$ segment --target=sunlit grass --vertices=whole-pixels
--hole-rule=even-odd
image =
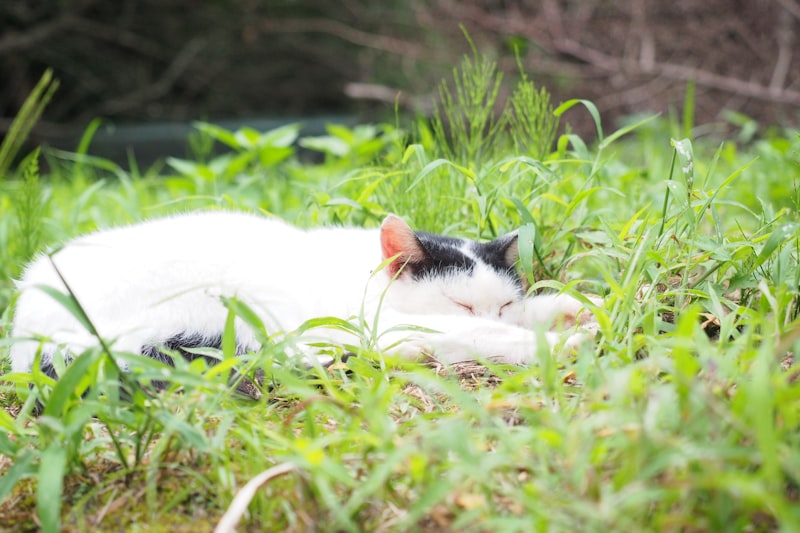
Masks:
[[[791,132],[741,144],[671,139],[667,122],[655,119],[608,133],[590,147],[575,135],[561,136],[554,151],[537,160],[518,151],[512,136],[486,147],[471,139],[470,150],[482,150],[479,163],[460,160],[423,133],[413,138],[390,126],[329,129],[329,135],[305,140],[295,125],[271,132],[229,131],[199,125],[197,147],[213,139],[226,146],[221,154],[206,153],[149,170],[130,169],[85,155],[88,141],[73,154],[48,152],[49,171],[37,182],[42,203],[15,216],[13,208],[25,188],[33,199],[31,175],[0,181],[0,344],[5,353],[14,293],[12,279],[30,254],[17,240],[26,216],[37,216],[42,247],[97,228],[193,209],[245,209],[280,216],[301,226],[341,223],[376,226],[387,212],[397,212],[421,229],[485,238],[521,226],[523,269],[541,286],[603,295],[606,303],[594,311],[601,328],[596,344],[560,360],[545,356],[531,369],[469,364],[451,367],[390,360],[367,350],[328,369],[277,368],[273,363],[286,360],[281,345],[268,345],[244,364],[267,371],[263,400],[237,398],[227,388],[225,366],[207,370],[202,359],[170,369],[172,388],[154,397],[121,380],[113,359],[99,349],[83,354],[56,384],[43,375],[4,376],[0,388],[0,515],[4,527],[89,530],[213,528],[239,488],[260,472],[282,463],[295,469],[268,482],[256,495],[241,525],[251,530],[571,530],[790,530],[800,527],[800,387],[796,384],[798,338],[800,136]],[[154,362],[126,356],[138,378],[159,377],[166,368]],[[301,145],[324,153],[321,164],[300,163],[293,142],[299,137]],[[593,111],[585,101],[570,112]],[[37,400],[45,406],[40,417],[33,416]]]

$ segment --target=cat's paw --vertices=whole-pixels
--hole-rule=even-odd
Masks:
[[[414,334],[406,336],[403,340],[398,342],[392,347],[385,350],[388,354],[409,360],[419,360],[435,356],[434,351],[434,343],[431,342],[429,336],[421,334]]]
[[[530,364],[536,360],[537,351],[541,349],[552,349],[558,344],[560,335],[553,332],[536,332],[499,323],[481,324],[475,323],[474,329],[456,331],[449,333],[421,333],[408,336],[404,341],[390,351],[394,354],[411,360],[432,359],[446,365],[470,361],[492,361],[506,364],[523,365]]]
[[[599,323],[593,321],[582,325],[574,332],[569,335],[563,345],[566,350],[574,352],[582,345],[594,341],[600,329]]]
[[[585,327],[598,323],[592,311],[581,301],[571,296],[564,294],[558,294],[554,299],[554,319],[557,325],[564,327],[576,326]],[[601,298],[592,296],[584,295],[590,302],[596,306],[601,306],[603,302]]]
[[[510,321],[526,328],[546,327],[562,330],[576,326],[583,327],[597,322],[594,315],[581,301],[567,294],[549,294],[527,298],[516,304],[509,315]],[[596,306],[601,306],[603,302],[601,298],[590,296],[585,296]]]

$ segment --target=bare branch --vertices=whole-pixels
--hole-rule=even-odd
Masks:
[[[49,39],[55,35],[67,29],[74,24],[75,18],[70,15],[63,15],[59,17],[41,24],[33,28],[25,30],[24,33],[12,32],[7,32],[0,41],[0,54],[5,54],[11,52],[28,49],[36,45]]]
[[[354,99],[358,99],[373,100],[388,103],[392,103],[397,102],[406,107],[410,104],[409,98],[399,89],[377,84],[363,83],[349,83],[345,85],[344,91],[347,96]]]
[[[622,74],[627,80],[637,77],[660,76],[666,80],[681,81],[693,80],[697,85],[767,102],[795,105],[800,104],[800,92],[785,88],[786,79],[791,72],[792,49],[789,38],[785,35],[778,38],[783,40],[783,55],[779,50],[770,86],[686,65],[657,61],[653,36],[643,38],[638,61],[628,61],[623,57],[608,54],[598,49],[583,45],[577,39],[571,38],[563,24],[560,4],[555,0],[545,0],[542,4],[541,11],[546,23],[535,23],[535,15],[531,13],[517,17],[508,17],[473,6],[462,5],[459,12],[464,20],[468,20],[476,26],[495,33],[510,33],[524,35],[552,54],[559,54],[576,59],[606,76]],[[786,9],[800,18],[800,5],[797,0],[776,0]],[[645,21],[644,2],[634,1],[634,9],[642,25]],[[540,66],[542,59],[537,58],[536,67]],[[633,92],[638,92],[640,87],[635,87]],[[586,77],[586,72],[581,72],[582,77]],[[570,33],[574,32],[576,28],[570,28]]]
[[[778,53],[769,87],[773,94],[779,94],[784,86],[790,67],[792,56],[792,42],[794,39],[794,18],[786,16],[779,17],[777,33]]]
[[[543,3],[543,12],[548,24],[549,32],[556,38],[560,38],[563,36],[564,32],[562,20],[561,8],[556,0],[545,0]],[[524,20],[520,16],[518,20]]]
[[[655,62],[652,73],[671,79],[683,81],[692,81],[701,86],[735,93],[752,98],[762,100],[794,105],[800,105],[800,92],[786,89],[775,92],[769,87],[760,84],[739,79],[720,75],[709,71],[683,65],[661,62]],[[626,72],[630,74],[647,74],[636,66],[626,65],[618,58],[606,54],[597,50],[586,48],[576,41],[569,39],[564,39],[557,43],[557,49],[561,52],[572,56],[608,72]]]
[[[418,58],[423,56],[425,51],[421,45],[384,35],[377,35],[362,31],[337,21],[329,19],[310,19],[286,19],[262,21],[259,26],[262,31],[276,33],[321,33],[334,36],[354,44],[405,56],[412,58]]]
[[[641,69],[646,72],[651,72],[656,60],[656,49],[655,42],[652,31],[648,28],[647,19],[647,8],[645,0],[632,0],[631,9],[632,18],[631,23],[632,32],[639,42],[638,52],[638,61]]]
[[[85,18],[76,18],[72,25],[75,30],[79,30],[87,37],[112,43],[116,45],[136,52],[143,56],[153,58],[159,60],[163,60],[168,57],[164,49],[160,46],[150,41],[143,36],[117,27],[113,27],[106,24],[97,23]]]
[[[800,20],[800,3],[797,2],[797,0],[776,0],[782,7],[796,18]]]
[[[653,97],[662,93],[668,90],[671,84],[670,80],[659,77],[655,77],[641,84],[633,85],[620,91],[610,91],[596,100],[596,105],[602,109],[611,109],[623,107],[636,107],[643,104],[646,105]]]
[[[151,101],[166,95],[180,77],[190,65],[196,56],[206,45],[206,40],[202,38],[195,38],[186,45],[176,56],[157,81],[147,86],[138,89],[130,93],[103,103],[93,114],[116,114],[128,110],[145,102]]]
[[[299,469],[294,463],[287,462],[275,466],[267,470],[262,472],[252,479],[243,487],[239,491],[214,530],[215,533],[231,533],[235,532],[237,524],[246,511],[249,505],[259,488],[260,488],[273,479]]]
[[[165,52],[161,47],[149,41],[145,37],[123,29],[102,24],[70,14],[64,14],[55,19],[42,23],[27,29],[23,32],[7,32],[0,41],[0,54],[29,49],[51,39],[58,34],[73,31],[77,31],[88,38],[101,40],[113,43],[121,47],[133,50],[144,56],[161,60],[165,59]]]
[[[433,109],[433,99],[432,95],[410,95],[399,89],[378,84],[360,83],[349,83],[344,86],[344,91],[347,96],[353,99],[360,100],[370,100],[387,103],[393,105],[396,103],[404,108],[419,112],[426,114],[432,113]]]

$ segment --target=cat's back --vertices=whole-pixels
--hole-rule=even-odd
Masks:
[[[100,230],[77,238],[67,244],[64,249],[79,249],[97,246],[99,250],[111,248],[146,249],[152,251],[159,250],[163,252],[175,249],[194,249],[195,253],[213,252],[213,248],[236,246],[242,248],[255,245],[259,242],[289,238],[297,238],[301,231],[285,222],[248,213],[227,211],[207,211],[179,214],[140,222],[132,225]]]
[[[212,281],[223,279],[239,279],[246,283],[256,279],[268,279],[275,283],[288,283],[296,278],[308,283],[322,275],[331,281],[353,270],[362,274],[366,267],[373,268],[379,263],[377,231],[355,228],[327,227],[304,230],[279,219],[244,212],[224,211],[203,211],[175,215],[97,231],[75,238],[48,254],[43,254],[29,265],[17,286],[21,289],[40,284],[61,287],[59,272],[68,280],[98,292],[122,285],[145,283],[149,285],[167,285],[179,279],[190,279]]]
[[[107,229],[102,229],[74,238],[47,254],[42,254],[28,265],[17,285],[21,289],[40,284],[61,287],[59,272],[76,283],[88,282],[99,288],[167,269],[172,265],[179,269],[194,271],[199,265],[236,260],[268,248],[279,247],[302,238],[302,231],[282,221],[247,213],[219,211],[180,214]],[[250,257],[251,261],[260,257]]]

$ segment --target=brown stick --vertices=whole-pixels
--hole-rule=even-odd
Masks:
[[[276,33],[294,33],[313,32],[331,35],[358,45],[402,55],[412,58],[420,58],[424,53],[423,48],[417,44],[388,36],[372,34],[349,26],[343,23],[329,19],[321,19],[309,18],[307,19],[283,19],[272,21],[262,21],[259,27],[262,31]]]

